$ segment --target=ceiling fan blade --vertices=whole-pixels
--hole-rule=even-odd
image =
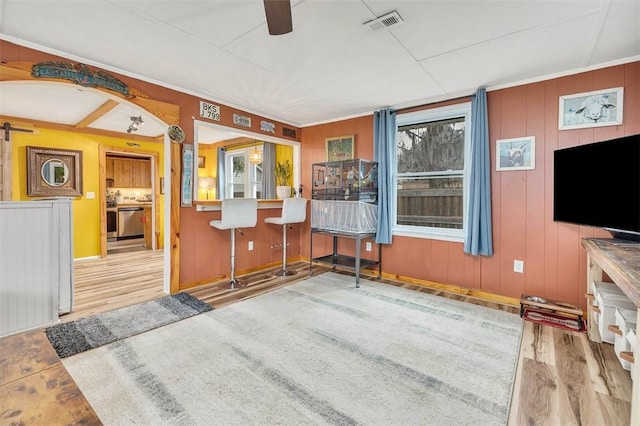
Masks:
[[[280,35],[288,33],[292,31],[292,21],[290,0],[264,0],[265,13],[269,32],[270,35]]]

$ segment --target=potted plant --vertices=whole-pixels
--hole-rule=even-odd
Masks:
[[[292,169],[289,160],[285,160],[283,163],[277,162],[275,168],[274,172],[276,179],[276,190],[278,199],[290,198],[291,194],[291,187],[288,183],[292,173]]]

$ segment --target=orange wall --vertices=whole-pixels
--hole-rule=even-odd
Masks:
[[[609,237],[608,233],[594,228],[554,223],[552,217],[553,151],[558,148],[588,143],[640,132],[640,62],[627,64],[526,85],[488,92],[488,99],[492,170],[491,174],[494,252],[493,257],[473,257],[463,254],[462,244],[425,239],[394,237],[393,244],[382,249],[383,271],[390,274],[481,290],[518,299],[523,292],[585,305],[586,277],[586,255],[581,246],[581,238],[585,236]],[[196,212],[195,207],[179,208],[180,215],[178,245],[180,256],[179,283],[184,284],[200,282],[229,272],[229,233],[212,229],[208,224],[210,220],[219,218],[220,212]],[[599,128],[557,131],[558,96],[624,86],[624,125]],[[301,142],[303,196],[310,197],[312,163],[325,160],[325,138],[351,134],[355,135],[355,157],[372,160],[372,115],[333,123],[308,127],[297,131]],[[280,209],[259,211],[258,226],[237,239],[237,271],[280,261],[281,251],[270,246],[281,242],[281,228],[264,224],[264,217],[280,215]],[[495,140],[521,136],[536,136],[536,170],[495,172]],[[180,124],[186,134],[186,144],[193,141],[193,117],[199,117],[199,98],[127,77],[115,75],[122,81],[148,94],[151,98],[177,105],[180,109]],[[34,62],[65,59],[0,41],[0,58],[3,62],[14,61]],[[309,219],[306,223],[294,226],[288,250],[290,256],[309,255]],[[329,241],[314,238],[314,256],[329,248]],[[223,121],[218,124],[232,126],[231,113],[238,111],[223,105]],[[525,260],[524,274],[513,273],[513,259]],[[246,241],[254,240],[256,250],[248,252]],[[260,118],[244,112],[258,125]],[[353,250],[350,243],[344,251]]]
[[[183,247],[181,258],[180,277],[180,284],[204,283],[228,275],[230,271],[230,231],[212,228],[209,224],[210,220],[221,220],[221,212],[196,212],[194,208],[187,209],[183,208],[181,212],[180,232],[182,237]],[[282,243],[282,226],[264,223],[265,217],[279,217],[281,213],[281,208],[275,209],[259,209],[256,228],[243,228],[244,236],[236,232],[236,254],[235,263],[236,273],[250,269],[256,269],[266,265],[279,263],[282,259],[282,248],[272,246]],[[308,228],[309,220],[302,224],[293,224],[287,235],[289,244],[287,248],[288,257],[297,257],[300,253],[300,228]],[[254,251],[248,251],[248,241],[254,241]]]
[[[553,222],[553,153],[555,149],[640,133],[640,62],[627,64],[488,93],[489,129],[492,168],[491,177],[494,256],[490,257],[474,257],[464,254],[462,244],[428,239],[393,237],[393,243],[382,250],[382,270],[386,273],[484,291],[518,299],[523,292],[586,306],[586,254],[581,245],[581,237],[611,237],[606,231],[595,228]],[[558,131],[558,96],[624,86],[624,125],[586,129]],[[327,137],[351,133],[356,135],[356,157],[372,160],[372,116],[303,128],[302,149],[303,170],[310,171],[311,163],[324,160],[324,141]],[[536,170],[495,172],[495,139],[536,136]],[[525,260],[524,274],[513,272],[513,259]],[[309,231],[302,233],[302,254],[308,255]],[[310,172],[303,173],[303,185],[310,187]],[[316,256],[316,239],[314,235],[314,256]]]

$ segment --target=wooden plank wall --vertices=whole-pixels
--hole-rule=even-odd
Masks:
[[[402,237],[394,237],[392,245],[383,247],[383,272],[404,277],[438,282],[518,299],[523,292],[565,301],[585,307],[586,277],[586,254],[580,243],[582,237],[610,237],[609,233],[595,228],[553,222],[553,150],[640,133],[640,61],[559,78],[488,92],[490,152],[492,165],[491,177],[494,253],[492,257],[474,257],[463,254],[462,243]],[[624,86],[624,116],[622,125],[574,130],[558,131],[559,96]],[[312,162],[323,161],[325,138],[342,134],[356,134],[356,158],[373,159],[373,120],[370,116],[304,128],[302,142],[303,171],[310,170]],[[495,172],[495,140],[534,135],[536,139],[535,170]],[[512,272],[514,259],[524,260],[524,274]],[[308,255],[307,236],[303,231],[302,255]],[[303,185],[311,185],[310,176],[303,172]]]

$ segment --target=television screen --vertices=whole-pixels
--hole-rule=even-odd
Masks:
[[[634,234],[640,237],[640,134],[606,141],[557,150],[554,153],[554,221],[599,227],[612,231]],[[616,236],[623,236],[615,232],[611,232]]]

